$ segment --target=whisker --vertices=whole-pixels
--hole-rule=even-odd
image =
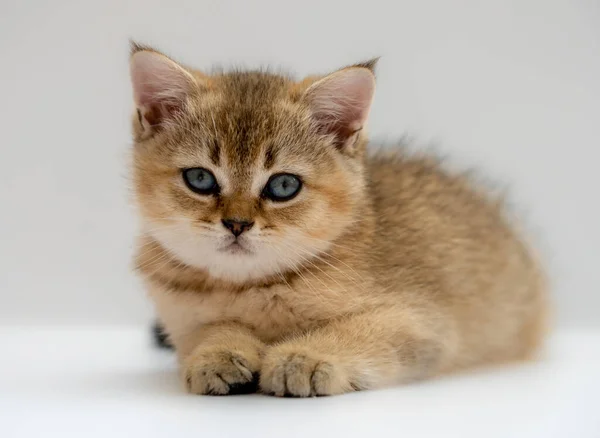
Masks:
[[[295,273],[306,285],[313,293],[317,296],[323,297],[308,280],[290,261],[288,257],[279,252],[277,248],[273,247],[275,251],[281,258],[281,259],[291,271]]]
[[[346,288],[339,283],[339,282],[313,262],[309,259],[296,252],[294,247],[292,247],[288,242],[284,242],[289,250],[293,251],[302,261],[308,263],[315,268],[325,275],[337,284],[342,290],[346,291]],[[329,291],[333,293],[333,292],[319,277],[315,276]],[[314,275],[311,271],[306,271],[308,272]],[[297,247],[301,250],[302,248]]]

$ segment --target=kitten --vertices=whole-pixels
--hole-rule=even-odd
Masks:
[[[397,150],[368,155],[365,126],[375,88],[374,62],[353,65],[329,74],[299,80],[259,71],[207,74],[183,66],[151,48],[133,45],[130,65],[136,111],[133,121],[133,179],[142,228],[135,261],[179,360],[182,378],[189,392],[199,394],[229,394],[259,390],[267,394],[301,396],[328,395],[381,387],[445,374],[471,367],[532,358],[542,341],[548,296],[538,263],[506,219],[499,202],[489,198],[465,178],[444,172],[433,159],[409,157]]]

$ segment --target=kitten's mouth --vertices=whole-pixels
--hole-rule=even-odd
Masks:
[[[252,254],[252,252],[238,241],[239,240],[235,240],[235,241],[228,245],[219,249],[219,251],[230,254],[234,254],[245,255]]]

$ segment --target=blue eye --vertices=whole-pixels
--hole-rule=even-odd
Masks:
[[[300,191],[302,186],[302,182],[297,176],[290,174],[276,174],[270,178],[264,190],[264,196],[274,201],[281,202],[287,201],[295,197]]]
[[[209,171],[203,168],[191,168],[183,170],[183,176],[187,186],[193,191],[200,194],[213,194],[218,193],[219,189],[215,176]]]

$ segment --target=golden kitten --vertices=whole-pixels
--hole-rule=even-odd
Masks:
[[[444,172],[433,159],[408,157],[395,150],[369,156],[365,127],[375,88],[374,62],[353,65],[325,76],[310,77],[298,82],[284,76],[256,71],[207,74],[183,66],[151,48],[132,45],[131,73],[136,111],[134,119],[133,177],[142,228],[135,262],[179,358],[182,377],[190,392],[198,394],[228,394],[258,390],[269,394],[299,396],[330,395],[397,384],[475,366],[528,358],[537,350],[544,332],[547,297],[543,277],[535,259],[508,223],[498,202],[489,199],[465,178]]]

